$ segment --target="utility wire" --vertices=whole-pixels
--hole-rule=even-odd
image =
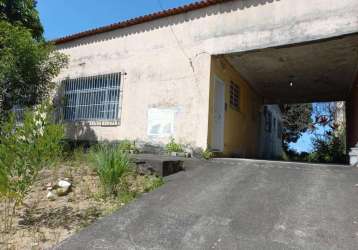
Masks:
[[[178,47],[186,58],[188,59],[191,68],[194,73],[195,71],[191,57],[189,56],[188,55],[185,50],[182,46],[182,45],[179,39],[175,33],[172,26],[170,25],[169,24],[169,28],[176,42]],[[165,11],[165,9],[161,1],[162,0],[157,0],[157,2],[159,6],[162,11]]]

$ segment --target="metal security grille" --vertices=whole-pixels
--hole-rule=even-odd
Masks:
[[[232,82],[230,84],[230,104],[233,109],[238,110],[239,110],[240,106],[240,91],[239,86]]]
[[[13,112],[15,117],[16,123],[22,123],[24,119],[25,109],[25,108],[19,105],[15,105],[12,109],[12,113]]]
[[[120,109],[120,95],[121,73],[111,73],[113,74],[98,75],[96,76],[82,77],[74,79],[67,79],[63,81],[64,87],[65,102],[64,109],[64,119],[70,121],[115,121],[119,119]]]

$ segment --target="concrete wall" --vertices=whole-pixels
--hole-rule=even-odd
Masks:
[[[358,32],[358,0],[303,0],[299,1],[287,0],[250,0],[248,1],[235,1],[217,5],[207,8],[161,19],[142,24],[81,39],[56,46],[58,50],[70,56],[70,64],[68,69],[62,71],[57,81],[66,78],[116,72],[126,72],[127,76],[123,80],[122,114],[119,126],[94,126],[86,123],[71,132],[86,131],[81,138],[86,138],[86,133],[98,139],[132,139],[149,140],[155,142],[166,142],[169,138],[152,138],[147,135],[148,115],[149,108],[170,108],[178,110],[175,120],[175,132],[173,136],[183,143],[189,143],[199,147],[207,147],[209,105],[210,61],[211,55],[245,51],[309,41]]]
[[[355,146],[358,142],[358,75],[352,88],[349,100],[348,99],[346,103],[347,107],[346,106],[347,113],[347,129],[348,145],[348,149]]]
[[[208,143],[211,146],[213,123],[213,114],[214,78],[217,77],[224,81],[225,85],[225,101],[226,107],[224,123],[224,154],[229,156],[231,155],[243,157],[258,157],[259,148],[260,114],[260,109],[263,103],[263,98],[256,94],[249,84],[241,78],[239,74],[227,61],[224,57],[213,57],[211,69],[210,99]],[[232,82],[239,86],[240,90],[240,104],[239,110],[234,109],[230,104],[230,83]]]

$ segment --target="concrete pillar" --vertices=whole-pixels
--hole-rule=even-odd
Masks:
[[[353,84],[349,98],[347,101],[347,138],[348,148],[350,148],[350,161],[351,165],[357,165],[358,163],[358,77],[357,75],[355,83]]]

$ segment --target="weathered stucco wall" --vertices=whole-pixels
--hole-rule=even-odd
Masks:
[[[189,143],[199,147],[206,147],[208,132],[210,60],[210,55],[244,51],[309,41],[358,32],[358,0],[303,0],[299,1],[285,0],[250,0],[248,1],[234,1],[130,27],[84,38],[58,45],[58,50],[70,55],[70,64],[68,69],[62,71],[58,79],[115,72],[126,72],[127,74],[123,80],[123,93],[121,122],[119,126],[108,127],[94,126],[86,126],[90,135],[98,139],[138,139],[165,142],[169,138],[150,138],[147,134],[147,119],[148,109],[153,107],[166,108],[174,108],[178,110],[175,120],[175,136],[181,143]]]
[[[254,92],[254,91],[247,82],[242,79],[237,71],[229,64],[225,58],[221,57],[213,57],[211,70],[210,98],[208,143],[210,146],[212,138],[213,120],[214,90],[214,80],[215,76],[221,79],[225,84],[225,101],[226,107],[224,123],[224,155],[234,155],[244,157],[259,157],[260,114],[260,109],[263,103],[263,98]],[[234,109],[230,104],[230,83],[232,82],[239,86],[240,92],[240,106],[239,110]]]

